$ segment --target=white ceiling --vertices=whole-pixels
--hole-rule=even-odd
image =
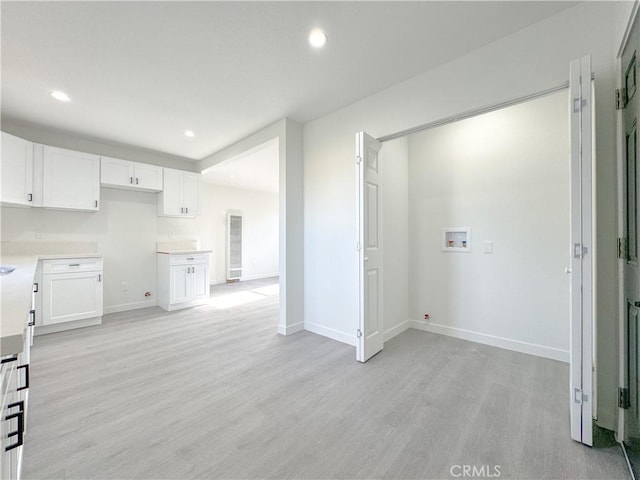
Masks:
[[[1,3],[2,118],[62,130],[112,142],[146,148],[198,160],[285,116],[305,123],[382,89],[398,83],[552,15],[576,2],[521,1],[313,2],[164,2],[5,2]],[[320,52],[308,46],[307,35],[313,26],[325,29],[329,41]],[[73,99],[65,105],[49,97],[48,90],[64,89]],[[184,136],[186,128],[197,134],[192,140]]]
[[[277,193],[279,189],[279,139],[275,138],[248,151],[210,167],[203,172],[202,179],[207,183],[229,187]]]

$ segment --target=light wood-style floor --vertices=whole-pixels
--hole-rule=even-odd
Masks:
[[[591,449],[569,440],[567,394],[568,368],[566,364],[410,329],[385,344],[385,350],[365,364],[356,363],[354,348],[308,332],[286,337],[276,335],[277,297],[268,289],[251,296],[247,290],[268,286],[269,281],[215,288],[211,298],[219,300],[241,289],[246,292],[234,298],[254,301],[226,309],[208,306],[170,313],[154,308],[105,316],[102,326],[37,337],[33,349],[30,407],[23,474],[26,479],[49,478],[189,479],[194,478],[346,478],[433,479],[452,478],[465,465],[488,469],[498,466],[502,478],[629,479],[620,448]]]

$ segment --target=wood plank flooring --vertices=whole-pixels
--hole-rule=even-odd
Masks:
[[[30,403],[23,472],[25,479],[59,479],[330,478],[444,479],[462,471],[453,466],[499,467],[501,478],[528,478],[629,479],[620,448],[592,449],[573,442],[569,437],[567,392],[568,368],[566,364],[410,329],[386,343],[384,351],[365,364],[356,363],[354,348],[308,332],[286,337],[277,335],[277,295],[261,295],[252,302],[226,309],[207,306],[169,313],[157,308],[107,315],[100,326],[37,337],[33,348]],[[273,280],[214,287],[212,298],[268,286]]]

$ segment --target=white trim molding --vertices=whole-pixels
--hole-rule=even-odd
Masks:
[[[298,322],[289,326],[285,325],[279,324],[277,330],[279,334],[285,336],[294,334],[304,330],[304,322]]]
[[[474,342],[523,353],[568,363],[569,361],[569,351],[545,346],[487,334],[432,323],[419,320],[409,320],[410,328],[453,337]]]
[[[350,334],[315,323],[309,322],[304,322],[304,329],[313,333],[315,333],[332,339],[352,346],[356,346],[357,339],[355,334]]]
[[[405,331],[410,328],[410,320],[406,320],[399,324],[384,331],[384,343],[390,340],[399,334]]]
[[[107,314],[116,313],[133,310],[151,307],[157,306],[157,299],[149,300],[109,306],[105,306],[102,313]]]

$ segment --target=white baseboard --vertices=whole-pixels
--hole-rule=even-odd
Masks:
[[[569,363],[570,358],[568,350],[563,350],[554,348],[486,334],[417,320],[409,320],[410,328],[449,336],[461,339],[492,346],[514,351]]]
[[[309,322],[304,322],[304,329],[311,332],[330,338],[349,345],[356,346],[356,336],[353,334],[351,335],[344,332],[315,323]]]
[[[157,306],[157,299],[149,300],[109,306],[105,306],[103,309],[103,314],[117,313],[132,310]]]
[[[274,273],[258,274],[254,275],[244,276],[240,278],[240,281],[246,281],[262,279],[267,278],[278,277],[280,273],[276,272]],[[211,279],[211,285],[216,285],[228,283],[226,278],[221,279]]]
[[[385,330],[384,335],[384,342],[388,341],[399,334],[410,328],[410,320],[405,320],[405,321],[389,329]]]
[[[40,335],[60,332],[80,328],[99,325],[102,323],[102,317],[95,317],[87,319],[79,320],[48,325],[36,325],[34,332],[36,336]]]
[[[241,277],[241,281],[245,281],[262,279],[267,278],[278,277],[280,273],[276,272],[274,273],[258,274],[254,275],[244,276]]]
[[[279,324],[277,330],[279,334],[284,335],[289,335],[297,333],[304,330],[304,323],[302,322],[298,322],[296,323],[291,325],[287,325]]]

